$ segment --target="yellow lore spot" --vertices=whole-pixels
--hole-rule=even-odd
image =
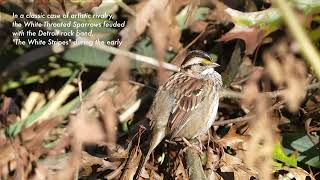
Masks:
[[[203,59],[201,63],[207,65],[209,65],[213,63],[209,60],[205,59]]]

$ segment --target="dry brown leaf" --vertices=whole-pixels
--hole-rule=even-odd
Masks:
[[[235,39],[241,39],[245,41],[246,49],[246,54],[252,54],[260,43],[261,43],[264,37],[264,34],[262,30],[258,27],[247,27],[236,25],[229,31],[216,41],[229,41]]]
[[[50,157],[50,155],[52,156],[62,153],[60,152],[64,152],[65,147],[69,146],[70,144],[70,134],[69,136],[68,132],[64,132],[66,133],[60,137],[57,143],[54,148],[50,149],[47,153]]]
[[[28,128],[22,130],[21,135],[22,133],[22,138],[27,137],[31,137],[33,138],[28,141],[27,139],[23,139],[23,140],[28,142],[23,145],[29,150],[27,151],[29,151],[33,153],[35,157],[39,157],[39,156],[47,151],[42,145],[43,141],[52,129],[58,125],[63,119],[64,118],[59,117],[55,117],[57,118],[54,118],[43,121],[39,124],[35,124]]]
[[[84,151],[82,151],[81,154],[81,165],[80,165],[83,170],[80,172],[80,176],[89,176],[92,172],[92,166],[97,165],[99,165],[99,167],[97,170],[97,172],[104,171],[109,169],[114,170],[118,168],[121,164],[121,162],[119,161],[111,162],[107,161],[102,158],[99,158],[91,155]]]
[[[269,107],[267,98],[263,96],[259,96],[256,101],[256,112],[257,118],[255,121],[251,121],[251,126],[248,132],[251,137],[248,143],[248,147],[246,152],[245,150],[245,161],[248,166],[253,169],[257,169],[259,173],[259,177],[263,179],[270,179],[272,171],[273,153],[273,148],[274,142],[273,138],[274,132],[272,124],[273,122],[269,115],[268,116],[268,111]]]
[[[165,54],[169,47],[170,46],[177,48],[181,48],[181,43],[179,42],[181,35],[180,29],[179,28],[176,22],[173,7],[174,1],[170,1],[166,6],[162,7],[163,9],[159,8],[155,10],[154,15],[150,23],[150,32],[153,44],[154,44],[155,48],[155,57],[160,61],[160,65],[158,71],[158,83],[161,84],[166,81],[169,77],[171,72],[167,72],[161,67],[161,63],[165,61],[164,60]],[[171,43],[177,43],[175,44],[169,44]]]
[[[301,103],[304,99],[306,94],[305,87],[307,85],[306,72],[305,66],[303,62],[301,61],[296,60],[293,56],[288,54],[285,59],[284,71],[286,75],[286,82],[288,87],[285,91],[284,96],[287,101],[287,105],[288,105],[290,111],[295,112],[299,109]]]
[[[200,33],[206,30],[206,29],[208,25],[208,23],[204,21],[198,21],[194,23],[193,23],[190,28],[192,32]]]
[[[64,14],[66,13],[65,4],[64,0],[34,0],[33,3],[33,8],[35,13],[53,14]]]
[[[188,27],[193,20],[193,16],[197,8],[200,4],[200,0],[189,0],[187,15],[184,25],[184,27]]]
[[[221,156],[221,149],[223,152],[223,149],[216,148],[216,151],[215,151],[209,146],[207,149],[207,160],[206,164],[205,173],[208,179],[209,180],[222,180],[222,178],[216,171],[220,162]],[[219,152],[216,152],[217,151]]]
[[[124,169],[120,179],[122,180],[126,180],[133,179],[134,176],[136,172],[139,165],[140,160],[142,155],[141,149],[137,147],[139,146],[135,146],[132,150],[128,159],[126,163],[126,165]]]
[[[109,150],[111,151],[110,156],[110,157],[115,158],[119,158],[117,159],[124,158],[122,159],[127,158],[129,157],[130,149],[132,145],[132,142],[130,142],[127,146],[126,150],[125,148],[124,150],[120,145],[116,145],[118,146],[112,150]]]
[[[54,14],[65,14],[66,12],[75,13],[83,13],[90,12],[92,8],[99,6],[103,0],[77,1],[79,0],[34,0],[33,3],[33,8],[35,13]]]
[[[15,156],[16,156],[15,153],[13,146],[9,143],[6,144],[0,147],[0,152],[1,150],[0,157],[0,167],[3,167],[7,165],[10,161],[14,160]]]
[[[150,176],[150,180],[164,180],[164,179],[163,175],[160,175],[153,170],[151,170]]]
[[[285,76],[282,67],[279,61],[276,60],[269,52],[265,53],[263,59],[264,59],[266,64],[266,68],[267,72],[271,75],[272,80],[277,84],[279,84],[279,85],[284,83],[285,79],[284,80]]]
[[[235,150],[239,150],[239,149],[243,150],[244,145],[243,144],[247,142],[249,140],[249,136],[247,135],[241,135],[236,133],[236,129],[233,127],[231,127],[227,134],[221,139],[218,140],[217,143],[225,147],[229,146]]]
[[[306,120],[305,123],[305,127],[307,134],[312,142],[314,143],[312,144],[316,144],[315,145],[319,143],[318,139],[313,135],[312,136],[312,132],[320,132],[320,122],[316,122],[315,120],[315,122],[312,126],[311,123],[312,125],[312,119],[310,118]]]
[[[261,76],[262,76],[263,70],[262,68],[256,68],[251,74],[249,78],[250,78],[243,88],[243,97],[245,97],[242,101],[242,105],[246,107],[250,107],[255,101],[257,97],[259,92],[259,87],[258,89],[257,83]]]
[[[72,118],[73,123],[71,126],[74,135],[80,142],[87,143],[93,143],[104,142],[105,140],[105,136],[104,131],[99,122],[93,115],[89,114],[89,112],[80,112],[81,115],[79,116],[82,118],[76,119]]]
[[[119,179],[123,170],[123,167],[124,169],[126,163],[122,163],[121,166],[120,166],[116,169],[110,173],[105,176],[105,179]]]
[[[231,176],[230,172],[233,173],[233,176],[235,180],[250,179],[253,177],[257,178],[258,177],[258,173],[248,167],[238,158],[233,156],[226,153],[225,152],[222,156],[220,163],[221,174],[220,175],[225,179],[232,179],[232,174]]]
[[[99,102],[98,108],[103,122],[106,138],[106,142],[112,144],[116,144],[117,137],[117,133],[118,121],[114,106],[113,107],[112,99],[111,97],[107,95],[107,97],[103,98],[103,100]]]
[[[315,177],[314,177],[306,171],[304,169],[300,168],[299,167],[295,168],[284,167],[276,172],[275,175],[277,178],[279,180],[293,179],[300,180],[315,180]]]
[[[285,42],[281,41],[273,48],[273,52],[266,52],[263,57],[267,67],[267,71],[270,76],[275,83],[281,88],[286,87],[284,91],[283,96],[285,99],[289,109],[292,112],[296,112],[299,108],[301,103],[304,99],[306,94],[305,89],[306,84],[307,86],[307,71],[304,62],[295,57],[289,50],[288,46]],[[278,61],[275,57],[278,57]]]
[[[174,172],[175,180],[189,180],[189,178],[187,174],[186,169],[184,166],[182,161],[180,157],[178,157],[178,164],[176,170]]]
[[[40,123],[36,123],[28,128],[24,128],[20,134],[14,138],[13,138],[4,145],[0,147],[1,153],[5,157],[0,157],[1,161],[0,160],[0,165],[3,177],[8,177],[11,175],[7,174],[11,171],[15,171],[14,178],[19,179],[27,179],[30,175],[34,175],[35,169],[33,168],[37,168],[37,161],[39,157],[45,155],[47,151],[47,149],[43,147],[43,141],[48,133],[61,122],[62,118],[53,118],[48,120],[47,120]]]
[[[59,171],[65,169],[69,164],[68,165],[68,161],[70,158],[70,153],[65,153],[67,154],[63,154],[63,156],[59,155],[51,155],[47,156],[42,160],[44,161],[39,162],[38,165],[48,170],[49,171]]]
[[[210,180],[224,180],[218,173],[214,171],[210,171],[209,173],[211,174],[207,174],[207,179]]]

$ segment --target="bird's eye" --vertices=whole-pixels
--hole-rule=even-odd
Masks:
[[[182,69],[186,69],[185,70],[191,69],[191,66],[187,66]]]

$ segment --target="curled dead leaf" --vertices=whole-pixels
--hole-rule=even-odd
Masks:
[[[246,45],[246,54],[251,54],[254,52],[258,45],[260,45],[264,37],[264,33],[263,32],[260,28],[255,26],[251,27],[247,27],[238,25],[235,25],[230,31],[225,34],[220,38],[216,41],[229,41],[235,39],[243,39]]]
[[[258,179],[258,174],[255,170],[251,169],[246,165],[238,158],[233,156],[226,153],[224,153],[221,159],[220,168],[221,171],[220,176],[222,176],[224,180],[225,179],[236,179],[234,180],[250,179],[253,177],[253,178]]]
[[[262,76],[263,70],[262,68],[255,68],[253,72],[251,73],[250,78],[246,84],[243,89],[243,97],[246,97],[242,100],[242,104],[245,106],[249,106],[252,105],[255,101],[257,97],[259,92],[259,87],[258,89],[257,83],[261,76]]]
[[[298,168],[294,168],[285,167],[278,170],[274,173],[274,177],[278,179],[279,180],[293,179],[302,180],[315,180],[315,177],[314,177],[306,171],[304,169],[297,167]]]
[[[243,144],[245,143],[249,140],[249,136],[247,135],[241,135],[236,133],[236,129],[233,127],[231,127],[227,134],[221,139],[220,139],[216,142],[224,147],[226,147],[228,146],[235,150],[243,150],[245,145]]]
[[[272,51],[265,53],[263,57],[266,64],[268,74],[269,74],[278,87],[282,88],[283,87],[287,87],[284,91],[283,96],[287,103],[288,107],[291,112],[296,112],[299,108],[301,103],[304,99],[306,94],[305,87],[307,84],[307,71],[304,62],[296,57],[293,53],[289,51],[289,46],[285,41],[281,41],[274,47]]]

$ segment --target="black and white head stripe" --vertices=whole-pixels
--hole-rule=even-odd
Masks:
[[[190,51],[187,55],[182,64],[181,67],[185,67],[196,64],[200,64],[204,62],[202,61],[205,60],[213,62],[211,57],[206,53],[200,50],[193,50],[195,51]]]

